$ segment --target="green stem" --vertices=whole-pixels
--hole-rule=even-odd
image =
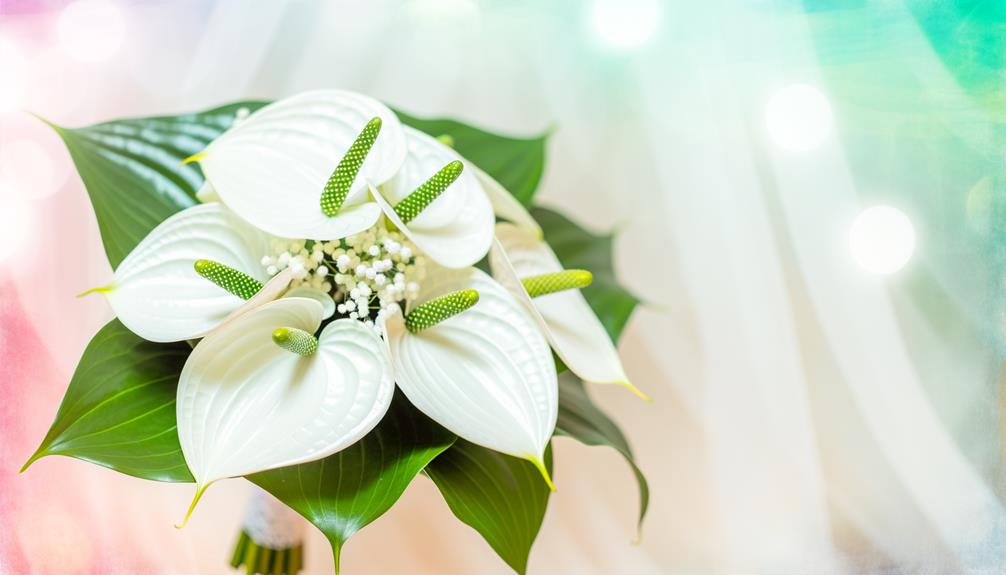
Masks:
[[[302,562],[303,545],[284,548],[272,548],[256,543],[245,530],[241,530],[235,545],[230,564],[234,568],[239,568],[243,566],[245,575],[296,575],[301,570]]]

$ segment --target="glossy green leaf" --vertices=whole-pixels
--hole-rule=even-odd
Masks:
[[[502,559],[518,573],[525,573],[530,550],[543,521],[550,492],[539,471],[530,462],[502,454],[459,439],[451,448],[439,456],[427,467],[426,472],[435,483],[456,517],[479,532]],[[550,446],[545,453],[545,466],[552,474],[552,454]]]
[[[141,339],[128,330],[118,320],[113,320],[98,332],[87,347],[74,374],[51,428],[38,449],[25,466],[46,455],[65,455],[98,464],[132,476],[160,481],[193,482],[182,455],[176,430],[175,407],[177,379],[191,348],[186,343],[154,344]]]
[[[638,484],[639,496],[639,513],[637,526],[641,528],[649,504],[649,488],[645,476],[637,465],[631,448],[626,438],[615,422],[597,407],[590,398],[583,383],[568,371],[559,377],[559,408],[556,434],[571,437],[589,446],[608,446],[619,452],[630,466]]]
[[[248,478],[302,515],[321,530],[333,548],[335,566],[338,573],[341,548],[352,535],[382,515],[396,502],[416,475],[432,460],[453,444],[455,437],[412,407],[401,393],[396,394],[389,412],[377,427],[360,441],[347,449],[319,461],[253,474]]]
[[[526,206],[530,205],[543,173],[547,133],[537,137],[524,139],[504,136],[485,131],[450,119],[421,119],[396,110],[397,115],[403,123],[435,137],[446,137],[451,145],[458,153],[494,178]]]
[[[172,214],[196,203],[195,195],[204,179],[196,164],[182,165],[182,159],[198,152],[230,126],[238,109],[244,107],[254,110],[262,106],[263,102],[240,102],[202,112],[184,115],[117,120],[74,129],[60,127],[50,123],[64,141],[90,197],[96,215],[107,257],[114,268],[148,232]]]
[[[627,321],[640,300],[620,284],[615,275],[613,259],[613,235],[595,235],[585,230],[568,218],[550,209],[536,207],[530,212],[543,229],[545,238],[566,269],[585,269],[593,274],[593,283],[582,290],[591,307],[604,325],[613,341],[617,341]]]

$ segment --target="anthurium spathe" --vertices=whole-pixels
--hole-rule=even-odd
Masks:
[[[393,179],[374,193],[374,197],[382,207],[387,218],[413,241],[429,258],[445,267],[458,268],[470,266],[482,259],[488,251],[492,240],[494,219],[492,207],[473,170],[449,147],[434,138],[412,128],[404,127],[409,152],[400,171]]]
[[[449,430],[472,443],[533,462],[551,484],[544,466],[544,452],[555,428],[558,402],[556,372],[550,349],[534,318],[514,296],[481,270],[470,268],[452,270],[442,268],[430,272],[413,307],[405,314],[392,312],[385,320],[385,338],[390,350],[397,383],[413,405]],[[454,294],[445,303],[444,294]]]
[[[277,275],[271,279],[260,264],[260,259],[270,248],[273,237],[251,226],[221,203],[209,203],[188,208],[168,218],[154,229],[119,265],[110,284],[90,291],[103,293],[120,321],[133,332],[149,341],[168,342],[202,337],[252,300],[253,305],[278,297],[290,279],[288,275]],[[203,262],[203,271],[219,280],[240,284],[239,293],[230,292],[200,273],[196,262]]]
[[[203,151],[189,159],[199,163],[216,194],[240,216],[259,228],[280,237],[323,239],[338,239],[372,227],[382,211],[369,197],[369,187],[383,184],[398,172],[406,155],[406,143],[399,120],[391,110],[373,98],[348,91],[318,90],[280,100],[253,113],[216,139]]]
[[[181,372],[177,392],[177,419],[179,439],[186,463],[197,483],[197,499],[209,484],[222,478],[239,476],[320,459],[351,445],[371,430],[385,415],[395,388],[386,348],[374,331],[356,320],[342,319],[329,323],[316,338],[324,310],[318,300],[298,297],[285,297],[250,311],[220,327],[196,346]]]
[[[629,381],[617,352],[604,327],[578,289],[588,284],[590,279],[585,270],[577,270],[583,273],[566,273],[552,249],[531,230],[510,223],[502,222],[496,225],[497,241],[489,254],[493,276],[517,297],[522,299],[537,319],[556,353],[571,371],[583,380],[594,383],[623,385],[644,399],[649,399]]]
[[[473,170],[491,204],[494,213],[497,217],[510,222],[526,230],[534,237],[540,239],[544,236],[541,227],[519,201],[497,181],[478,167],[473,165]]]

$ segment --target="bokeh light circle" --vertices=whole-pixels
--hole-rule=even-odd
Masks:
[[[874,206],[863,211],[854,219],[849,231],[849,245],[851,254],[856,263],[868,272],[879,274],[888,274],[898,271],[906,265],[914,253],[916,242],[916,236],[913,224],[906,214],[895,208],[887,206]]]
[[[48,151],[34,140],[19,140],[5,141],[0,151],[0,172],[9,185],[17,189],[22,195],[31,199],[39,199],[57,192],[65,182],[69,174],[65,164],[57,164]]]
[[[69,56],[82,62],[100,62],[108,59],[116,53],[122,43],[125,32],[125,22],[120,8],[110,0],[76,0],[61,11],[57,24],[57,33],[60,45]]]
[[[605,44],[617,49],[628,49],[640,46],[648,40],[656,30],[660,17],[660,7],[657,0],[594,0],[592,8],[592,21],[594,29]]]
[[[795,152],[811,150],[821,145],[829,136],[832,126],[832,111],[828,99],[814,86],[803,84],[794,84],[785,87],[771,97],[765,109],[765,121],[770,136],[783,149]]]

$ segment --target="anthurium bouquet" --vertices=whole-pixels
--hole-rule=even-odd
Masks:
[[[89,343],[48,434],[26,466],[49,453],[71,456],[141,478],[196,484],[184,526],[205,490],[220,479],[244,477],[256,485],[231,562],[251,573],[296,573],[300,569],[304,520],[313,524],[332,542],[337,570],[341,548],[351,535],[387,511],[421,472],[434,481],[456,517],[475,528],[517,572],[523,572],[553,486],[550,441],[558,433],[619,450],[631,464],[641,488],[640,522],[646,510],[647,486],[619,429],[589,399],[581,382],[621,385],[641,395],[627,380],[613,343],[637,302],[613,277],[609,237],[594,237],[553,211],[527,208],[542,172],[545,138],[517,139],[494,135],[453,121],[414,119],[362,94],[324,89],[269,103],[243,102],[197,114],[116,121],[75,129],[58,127],[91,197],[114,276],[107,284],[88,291],[102,293],[117,316]]]

